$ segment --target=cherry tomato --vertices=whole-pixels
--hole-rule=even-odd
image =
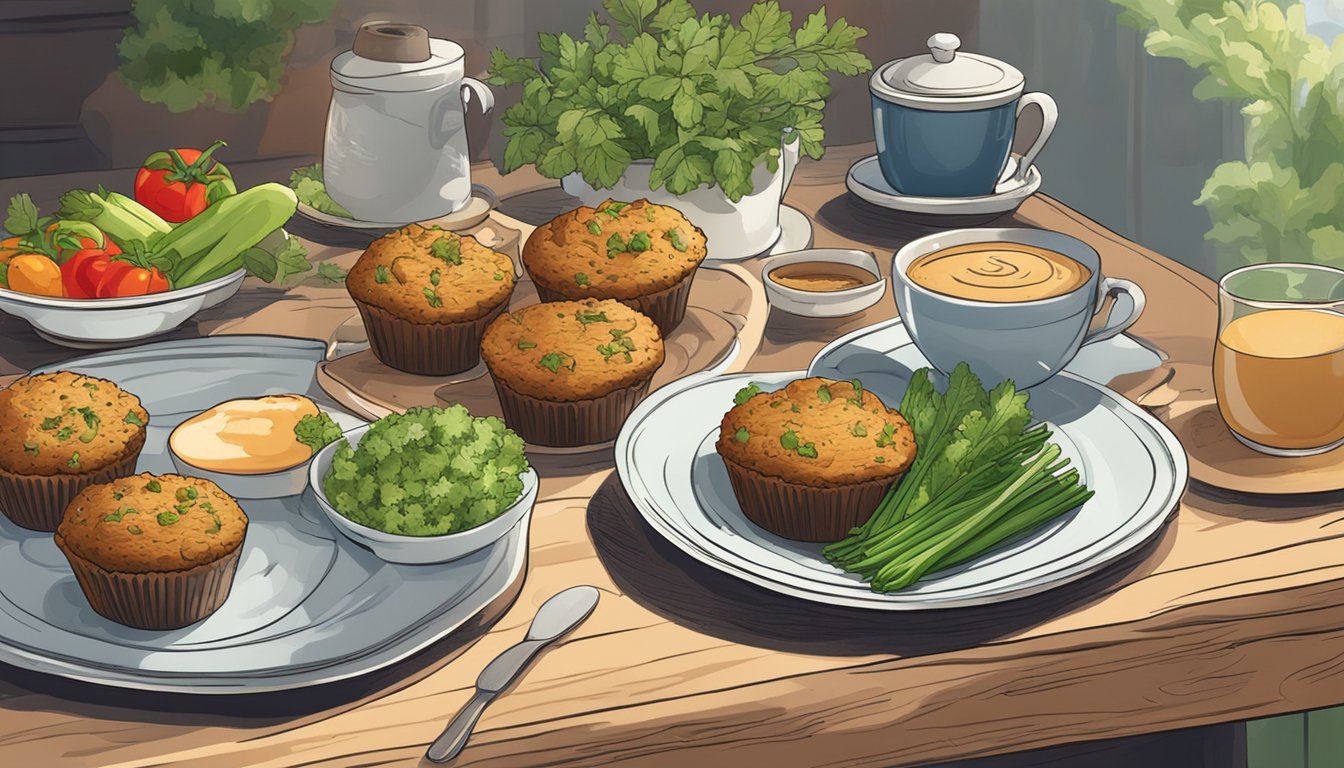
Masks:
[[[98,285],[96,294],[98,298],[107,298],[144,295],[168,290],[169,286],[167,278],[155,267],[143,267],[119,260],[111,260]]]
[[[9,258],[7,262],[7,282],[10,289],[25,293],[44,296],[59,297],[63,296],[61,270],[54,261],[44,255],[32,253],[22,253]]]
[[[74,298],[97,298],[97,289],[110,264],[111,256],[121,254],[121,249],[109,239],[104,248],[88,247],[93,242],[84,237],[86,247],[69,255],[60,267],[66,296]]]

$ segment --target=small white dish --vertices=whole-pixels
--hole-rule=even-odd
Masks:
[[[39,335],[53,343],[76,348],[97,348],[128,344],[174,330],[200,311],[220,304],[236,294],[246,276],[246,270],[241,268],[226,276],[184,288],[140,296],[97,299],[80,299],[38,296],[0,288],[0,310],[28,321]]]
[[[762,277],[767,299],[770,305],[790,314],[806,317],[833,318],[855,314],[877,303],[886,292],[886,283],[873,253],[859,250],[818,248],[801,250],[770,257],[763,262]],[[805,262],[832,263],[857,267],[874,276],[875,282],[849,289],[827,292],[802,290],[781,284],[774,279],[773,274],[779,268]]]
[[[165,450],[178,474],[209,480],[236,499],[252,500],[285,498],[302,494],[308,484],[309,468],[316,453],[306,460],[286,469],[265,473],[242,473],[226,472],[201,468],[191,463],[173,450],[173,435],[182,424],[178,424],[165,442]],[[344,430],[364,423],[338,411],[320,409]]]
[[[470,228],[485,220],[498,204],[498,199],[494,191],[480,184],[473,184],[471,188],[471,196],[462,208],[442,216],[418,223],[426,225],[437,225],[452,231]],[[323,225],[344,230],[373,231],[387,232],[405,226],[408,222],[396,223],[363,221],[322,212],[300,201],[297,207],[298,214],[310,220]]]
[[[225,473],[196,467],[179,456],[169,446],[168,450],[172,462],[178,474],[210,480],[235,499],[273,499],[294,496],[302,493],[308,482],[308,470],[313,458],[287,469],[269,473],[253,474]]]
[[[386,533],[354,522],[340,514],[327,499],[321,482],[330,469],[335,451],[340,444],[339,440],[324,447],[311,461],[308,479],[319,505],[337,530],[356,543],[370,550],[381,559],[392,563],[417,565],[450,562],[467,556],[490,546],[510,532],[527,514],[535,504],[539,482],[535,470],[530,468],[522,475],[523,487],[519,499],[499,516],[477,527],[447,535],[420,537]],[[345,433],[344,440],[354,448],[370,427],[364,426]]]
[[[868,203],[892,210],[923,215],[984,215],[1006,213],[1014,210],[1039,189],[1042,181],[1038,167],[1033,164],[1022,181],[1013,179],[1021,157],[1012,155],[1006,164],[993,194],[973,197],[941,198],[906,195],[894,189],[882,175],[876,154],[860,160],[850,167],[846,177],[846,186],[851,193]]]

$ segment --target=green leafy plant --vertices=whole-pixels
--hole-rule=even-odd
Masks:
[[[163,104],[172,112],[184,112],[202,105],[239,111],[260,100],[270,100],[278,90],[295,31],[300,25],[325,21],[338,0],[135,0],[131,12],[137,23],[128,29],[118,47],[121,60],[120,75],[145,101]]]
[[[1306,31],[1305,10],[1299,2],[1285,8],[1269,0],[1111,0],[1124,8],[1121,20],[1146,31],[1145,46],[1151,55],[1178,59],[1206,73],[1193,92],[1198,99],[1240,103],[1245,126],[1245,161],[1224,162],[1215,168],[1196,202],[1207,209],[1213,224],[1205,238],[1214,242],[1224,267],[1259,261],[1312,261],[1344,265],[1344,37],[1330,45]]]
[[[840,19],[828,24],[824,6],[794,30],[793,17],[774,0],[757,3],[734,24],[727,15],[699,15],[687,0],[604,0],[605,20],[591,14],[581,36],[540,34],[541,62],[511,57],[498,48],[491,54],[491,83],[523,86],[522,99],[502,115],[508,142],[504,158],[506,173],[531,162],[544,177],[560,178],[577,171],[594,188],[611,188],[634,160],[653,159],[649,185],[682,195],[702,185],[717,185],[734,202],[752,191],[751,171],[762,162],[772,172],[778,169],[782,131],[791,128],[798,133],[803,153],[816,159],[823,155],[822,111],[830,89],[827,72],[856,75],[869,70],[872,64],[855,46],[867,32]]]

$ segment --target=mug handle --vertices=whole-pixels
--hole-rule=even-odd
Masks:
[[[1024,181],[1036,158],[1052,134],[1058,119],[1058,111],[1056,103],[1050,95],[1040,92],[1031,92],[1021,97],[1017,105],[1016,114],[1019,119],[1025,108],[1034,104],[1042,111],[1043,121],[1038,136],[1019,162],[1013,179],[1018,182]]]
[[[460,93],[464,109],[471,104],[473,92],[480,104],[480,109],[483,114],[490,112],[494,105],[494,96],[492,91],[485,83],[470,77],[464,77],[461,82]]]
[[[1129,295],[1133,308],[1123,317],[1117,317],[1114,302],[1111,306],[1104,323],[1099,327],[1089,330],[1083,338],[1082,346],[1110,338],[1119,334],[1132,325],[1143,312],[1146,302],[1144,291],[1136,283],[1124,279],[1104,277],[1099,285],[1098,312],[1108,296]]]

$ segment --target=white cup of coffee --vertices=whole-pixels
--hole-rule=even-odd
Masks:
[[[935,368],[947,375],[963,360],[989,385],[1011,378],[1019,389],[1035,386],[1064,368],[1084,345],[1115,336],[1133,324],[1145,306],[1144,292],[1132,281],[1101,276],[1101,258],[1094,249],[1078,239],[1055,232],[1025,228],[983,228],[946,231],[912,241],[895,254],[892,272],[893,292],[899,313],[917,347]]]

